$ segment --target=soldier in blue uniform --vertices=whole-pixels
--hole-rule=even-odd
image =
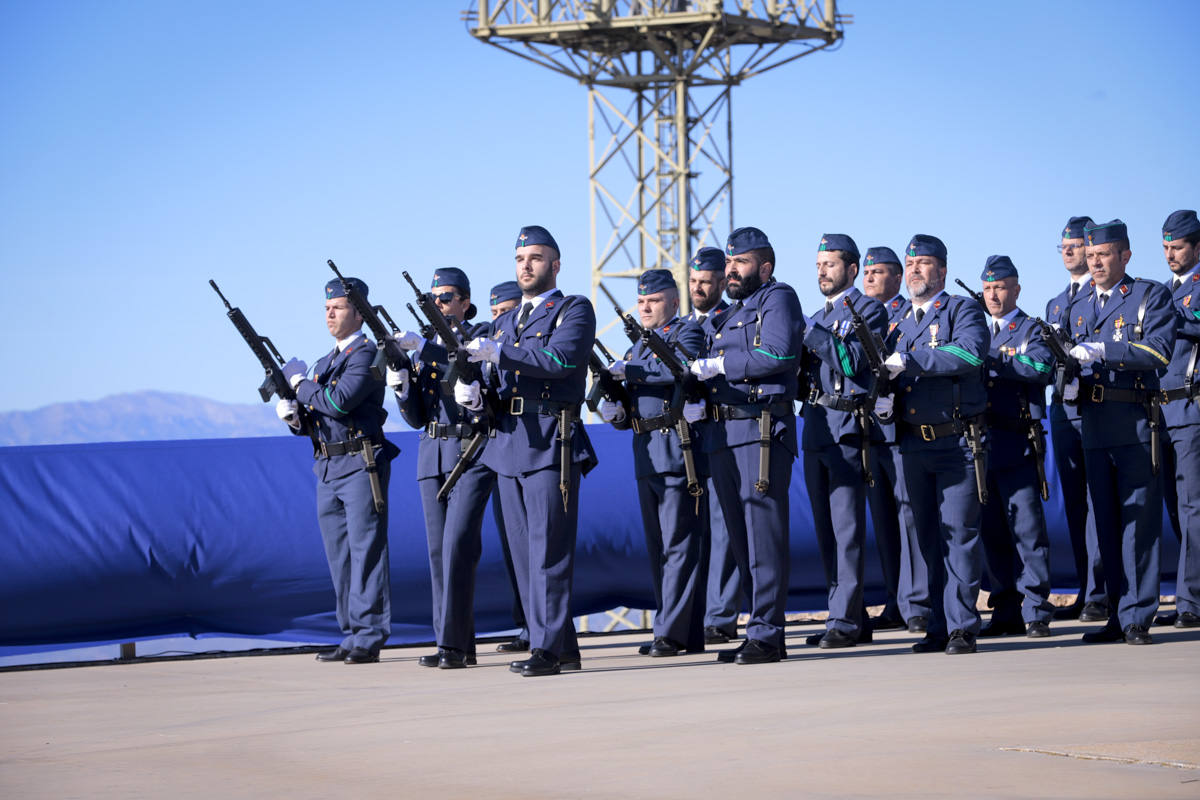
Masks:
[[[870,512],[887,595],[885,607],[881,615],[871,621],[876,630],[906,628],[912,633],[925,633],[930,612],[927,572],[916,539],[916,531],[903,483],[901,458],[896,443],[896,427],[893,419],[885,422],[876,416],[876,423],[883,439],[871,448],[871,468],[875,483],[867,488]],[[881,302],[888,316],[888,335],[898,323],[908,303],[900,293],[903,280],[903,267],[899,258],[890,247],[869,247],[863,261],[863,293]]]
[[[975,653],[980,620],[976,607],[983,561],[980,537],[980,494],[977,482],[986,478],[985,425],[986,394],[982,374],[990,337],[981,307],[973,301],[944,292],[947,270],[945,245],[936,237],[917,233],[908,244],[904,277],[912,301],[888,339],[893,353],[886,359],[893,379],[898,445],[903,459],[903,476],[917,531],[922,557],[928,569],[931,613],[925,638],[912,646],[915,652]]]
[[[426,340],[416,333],[404,331],[395,337],[400,346],[412,351],[413,376],[389,370],[387,381],[395,392],[405,422],[421,431],[418,450],[417,479],[425,519],[432,588],[432,620],[438,652],[418,658],[419,665],[449,669],[476,664],[474,613],[475,574],[481,551],[481,532],[487,500],[495,484],[495,474],[482,464],[476,452],[447,496],[439,499],[440,490],[476,436],[486,437],[491,427],[483,407],[473,410],[461,407],[441,384],[449,361],[446,346],[440,339]],[[475,316],[469,279],[460,268],[439,268],[433,274],[430,293],[444,316],[466,323]],[[477,325],[474,330],[486,331],[487,325]]]
[[[1176,338],[1177,316],[1172,309],[1170,290],[1156,282],[1133,279],[1125,273],[1131,254],[1126,226],[1120,219],[1085,227],[1088,265],[1095,287],[1095,318],[1079,314],[1072,320],[1076,344],[1069,353],[1081,363],[1082,376],[1064,391],[1066,401],[1076,394],[1081,405],[1084,454],[1091,510],[1094,515],[1108,595],[1109,620],[1102,630],[1084,634],[1084,642],[1125,642],[1129,644],[1151,644],[1148,628],[1157,609],[1159,584],[1159,541],[1162,517],[1161,424],[1159,402],[1160,374],[1167,369]]]
[[[852,286],[859,271],[860,252],[852,237],[842,234],[825,234],[819,243],[816,264],[819,290],[826,300],[823,309],[806,320],[803,382],[808,389],[803,414],[802,442],[805,482],[813,513],[814,527],[828,589],[828,616],[825,633],[810,638],[822,648],[852,647],[859,641],[870,641],[871,630],[863,599],[866,487],[862,458],[864,449],[869,460],[872,445],[883,442],[881,434],[862,405],[874,379],[846,302],[852,304],[881,342],[887,334],[887,316],[882,303],[864,295]]]
[[[677,426],[690,424],[681,420],[682,402],[679,380],[639,341],[619,360],[608,366],[611,374],[626,383],[631,399],[631,409],[606,399],[598,406],[603,421],[633,429],[634,468],[655,596],[654,641],[645,650],[651,657],[665,657],[704,650],[703,615],[704,586],[700,566],[701,541],[708,499],[693,492],[704,492],[705,463],[696,463],[694,449],[691,483]],[[638,311],[641,324],[692,356],[700,353],[706,336],[698,324],[679,318],[679,291],[671,271],[657,268],[641,274],[638,285]]]
[[[766,235],[756,228],[744,227],[731,232],[726,245],[726,292],[735,303],[715,320],[708,336],[708,356],[692,362],[691,371],[708,384],[708,403],[688,403],[684,411],[690,422],[709,416],[700,434],[735,557],[749,576],[750,615],[745,641],[738,649],[719,652],[718,660],[746,664],[775,662],[785,657],[784,626],[788,586],[788,498],[793,462],[797,454],[796,427],[793,405],[797,392],[797,369],[804,327],[803,314],[794,289],[774,279],[775,255]]]
[[[530,647],[518,582],[516,575],[510,546],[505,531],[499,490],[498,487],[492,491],[491,502],[493,516],[500,538],[502,552],[514,599],[512,613],[514,627],[519,631],[512,639],[497,645],[497,651],[507,653],[528,651]],[[493,286],[490,295],[490,305],[491,317],[493,321],[506,312],[518,306],[521,300],[521,290],[516,281],[506,281]]]
[[[1200,223],[1194,210],[1180,210],[1171,214],[1162,227],[1164,254],[1173,277],[1166,285],[1172,293],[1172,305],[1179,319],[1178,336],[1168,371],[1162,380],[1164,394],[1162,411],[1168,432],[1164,439],[1163,468],[1165,496],[1171,523],[1181,543],[1176,582],[1177,607],[1175,616],[1165,615],[1164,623],[1180,628],[1200,627],[1200,404],[1196,401],[1200,390],[1200,238]]]
[[[315,454],[318,519],[336,597],[336,619],[344,638],[338,647],[318,653],[317,661],[356,664],[378,662],[380,650],[389,636],[391,619],[387,527],[387,490],[391,460],[399,450],[383,437],[382,427],[386,414],[383,408],[384,382],[371,375],[378,348],[361,332],[362,319],[347,300],[340,278],[325,285],[325,323],[337,346],[315,364],[313,378],[307,378],[308,366],[293,357],[282,369],[319,432],[319,449]],[[282,400],[276,411],[296,434],[302,433],[296,401]],[[369,288],[356,278],[345,279],[366,296]]]
[[[989,624],[980,631],[980,637],[1022,632],[1032,639],[1049,636],[1054,607],[1049,603],[1050,581],[1049,543],[1043,508],[1045,388],[1053,375],[1054,361],[1037,324],[1017,307],[1020,288],[1018,271],[1008,256],[996,255],[988,257],[982,275],[982,295],[990,317],[991,343],[986,363],[988,407],[987,422],[990,438],[988,469],[988,502],[983,506],[981,530],[986,555],[993,611]]]
[[[466,346],[471,360],[492,365],[484,369],[502,404],[494,439],[483,453],[483,463],[497,473],[506,531],[510,541],[532,647],[529,659],[513,662],[510,669],[525,676],[544,676],[581,666],[570,606],[578,512],[579,480],[597,461],[578,412],[585,393],[587,362],[594,343],[596,322],[592,304],[582,296],[565,296],[556,287],[561,252],[554,238],[541,226],[523,227],[516,241],[516,279],[522,290],[522,305],[496,318],[488,335],[474,339]],[[469,406],[480,404],[479,387],[473,383],[463,388],[462,399]]]
[[[1086,622],[1106,621],[1108,617],[1107,598],[1094,521],[1089,512],[1080,413],[1077,403],[1065,403],[1056,390],[1052,394],[1049,412],[1051,438],[1080,592],[1072,606],[1055,611],[1055,619],[1079,619]],[[1073,320],[1080,316],[1090,320],[1095,308],[1094,284],[1088,271],[1085,253],[1084,227],[1093,222],[1090,217],[1071,217],[1063,229],[1058,249],[1070,279],[1069,285],[1046,305],[1045,320],[1059,330],[1071,332],[1074,326]]]
[[[739,568],[729,543],[728,533],[712,483],[709,478],[705,500],[708,506],[706,547],[702,548],[702,575],[706,576],[705,644],[724,644],[737,637],[737,617],[744,606],[744,585],[748,585],[748,578]],[[699,325],[706,336],[710,334],[713,323],[729,306],[723,298],[725,286],[725,255],[721,249],[713,247],[699,248],[690,265],[689,276],[689,292],[693,310],[685,318]]]

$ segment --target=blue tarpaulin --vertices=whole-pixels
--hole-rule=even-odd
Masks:
[[[305,439],[282,437],[0,448],[0,499],[4,504],[0,557],[0,649],[142,639],[172,635],[226,634],[314,642],[338,642],[333,593],[316,522],[314,477]],[[634,483],[629,434],[601,426],[588,427],[601,463],[582,483],[573,611],[578,615],[619,607],[653,608],[654,602]],[[402,452],[393,465],[389,502],[393,625],[391,643],[431,641],[428,560],[415,476],[416,432],[390,435]],[[823,609],[826,593],[799,459],[791,486],[791,609]],[[510,629],[512,598],[494,522],[486,516],[476,607],[479,634]],[[1047,506],[1054,586],[1073,587],[1074,572],[1052,457],[1046,458],[1052,497]],[[882,602],[882,585],[873,541],[868,543],[868,602]],[[1165,578],[1173,578],[1178,544],[1166,528],[1162,557]]]

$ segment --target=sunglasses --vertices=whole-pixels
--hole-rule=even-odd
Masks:
[[[430,293],[435,302],[447,304],[453,301],[458,295],[453,291],[445,291],[447,292],[435,293]]]
[[[1057,249],[1060,254],[1067,251],[1072,251],[1077,249],[1081,249],[1085,246],[1082,244],[1057,244]]]

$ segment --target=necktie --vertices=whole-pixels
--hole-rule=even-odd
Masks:
[[[1174,276],[1172,283],[1172,290],[1173,292],[1179,288],[1182,283],[1182,278],[1178,276]]]
[[[996,320],[993,324],[993,336],[998,336],[1000,332],[1000,322]]]
[[[925,314],[925,310],[920,308],[916,309],[916,320],[918,324],[921,322]]]
[[[1103,309],[1106,303],[1109,298],[1109,292],[1101,292],[1098,296],[1098,300],[1099,308]]]
[[[696,318],[696,322],[701,325],[704,323],[708,315],[704,313],[699,313]]]
[[[832,313],[833,309],[833,305],[832,301],[826,301],[825,306],[825,314],[828,315]]]
[[[525,302],[522,306],[522,310],[518,321],[517,330],[520,331],[528,320],[533,308],[533,304],[530,302]]]
[[[1069,299],[1072,300],[1074,299],[1078,291],[1079,287],[1079,283],[1072,282],[1070,287],[1069,294]]]

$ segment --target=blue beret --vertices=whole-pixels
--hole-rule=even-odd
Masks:
[[[869,248],[866,254],[863,266],[877,264],[890,263],[901,264],[902,262],[891,248],[884,246]]]
[[[733,231],[727,239],[726,248],[726,255],[737,255],[753,250],[771,247],[769,241],[765,233],[755,227],[742,227]]]
[[[525,246],[538,245],[543,245],[551,247],[561,255],[561,250],[550,232],[543,227],[534,225],[535,226],[526,226],[522,228],[518,236],[515,247],[518,248]]]
[[[464,271],[458,268],[447,267],[436,269],[433,275],[431,286],[433,288],[438,288],[448,286],[452,286],[460,289],[463,294],[470,296],[470,282]]]
[[[947,262],[947,251],[943,242],[935,236],[920,234],[915,234],[907,246],[907,256],[931,256]]]
[[[1195,210],[1180,210],[1172,213],[1163,224],[1163,241],[1170,242],[1200,232],[1200,221]]]
[[[725,255],[719,248],[711,247],[704,247],[697,252],[691,263],[691,269],[695,271],[719,271],[723,272],[725,269]]]
[[[516,281],[505,281],[493,287],[490,294],[490,304],[494,306],[506,301],[513,300],[520,300],[522,297],[522,291]]]
[[[653,269],[645,272],[639,277],[638,290],[638,295],[651,295],[669,289],[678,289],[677,285],[671,271],[664,269]]]
[[[846,252],[849,256],[847,263],[860,261],[860,253],[856,243],[850,236],[843,234],[824,234],[821,239],[817,252],[833,251],[837,250]]]
[[[332,299],[346,296],[346,292],[343,287],[341,279],[335,278],[327,283],[325,287],[325,299]],[[368,287],[362,280],[352,277],[345,278],[345,283],[351,287],[357,289],[366,298],[368,294]]]
[[[993,255],[988,257],[981,278],[982,281],[989,282],[998,281],[1010,277],[1018,277],[1018,272],[1015,266],[1009,257],[1005,255]]]
[[[1094,223],[1085,226],[1086,244],[1091,245],[1100,245],[1112,242],[1128,242],[1128,234],[1126,225],[1118,218],[1105,223],[1098,224]]]
[[[1067,239],[1084,238],[1085,227],[1094,224],[1092,218],[1085,216],[1077,216],[1069,219],[1062,233],[1062,239]]]

